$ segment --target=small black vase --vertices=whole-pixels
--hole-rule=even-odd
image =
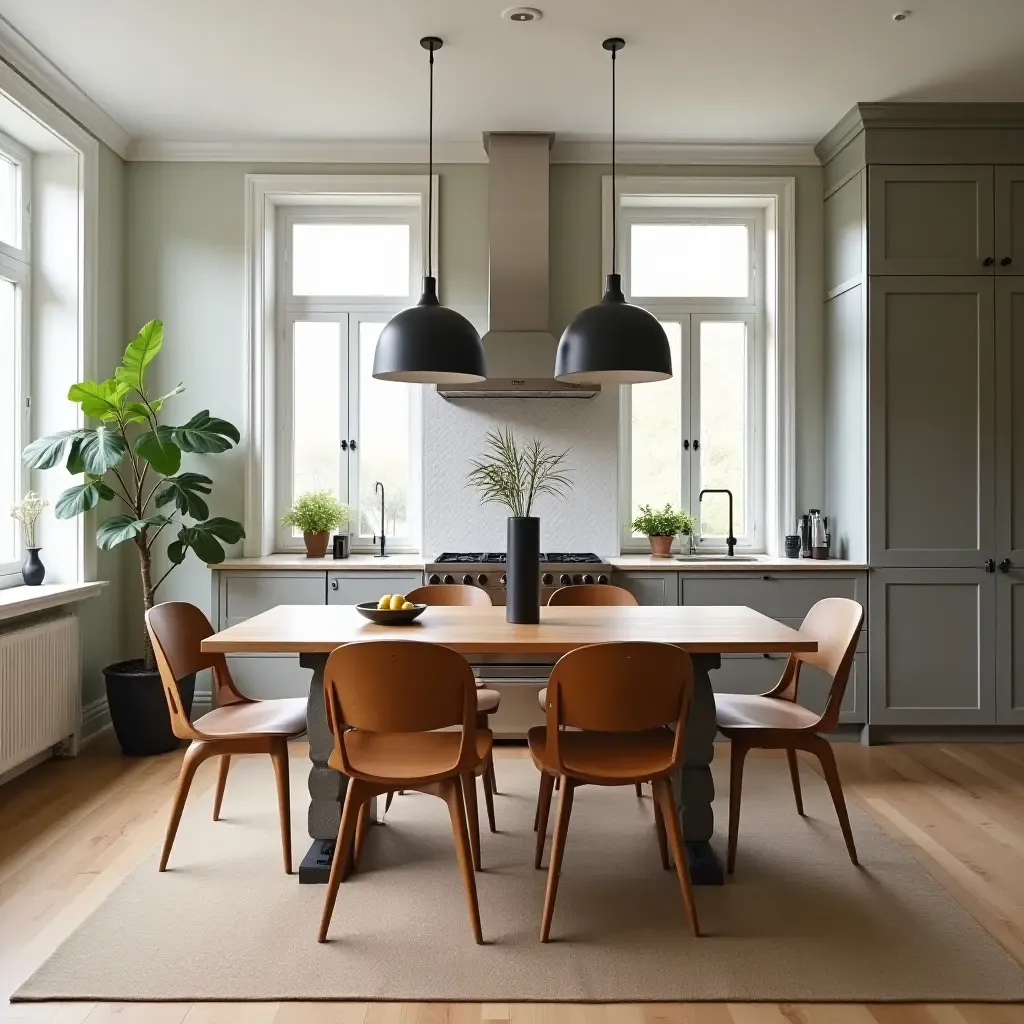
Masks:
[[[23,580],[26,585],[35,586],[42,584],[45,574],[45,567],[39,557],[40,547],[28,547],[22,569]]]
[[[534,624],[539,622],[539,519],[535,517],[509,517],[507,521],[506,620],[513,623]]]

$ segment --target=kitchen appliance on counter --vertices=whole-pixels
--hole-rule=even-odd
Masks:
[[[545,722],[537,698],[538,691],[547,685],[551,670],[557,658],[553,656],[524,656],[474,655],[471,662],[476,678],[502,695],[499,711],[491,717],[490,725],[497,738],[524,739],[529,728]],[[424,567],[427,584],[462,584],[476,586],[486,591],[495,605],[505,606],[506,600],[505,552],[445,552]],[[553,592],[563,586],[585,584],[610,585],[613,567],[594,553],[559,552],[541,552],[540,557],[540,604],[545,605]]]
[[[798,532],[800,540],[799,554],[801,558],[828,559],[830,555],[831,541],[831,531],[829,525],[829,517],[822,516],[819,509],[812,508],[806,514],[802,514],[798,520]]]

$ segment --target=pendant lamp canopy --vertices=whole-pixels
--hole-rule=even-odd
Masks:
[[[616,149],[616,114],[615,65],[617,52],[626,45],[622,38],[610,38],[603,41],[603,48],[612,55],[612,271],[607,278],[606,290],[601,302],[582,310],[567,326],[559,342],[556,353],[554,376],[560,381],[618,384],[634,384],[663,380],[672,377],[671,356],[668,338],[656,317],[648,311],[625,301],[617,268]]]
[[[381,332],[375,350],[372,376],[377,379],[414,383],[456,384],[480,381],[486,378],[483,346],[479,334],[470,322],[459,313],[440,304],[432,264],[433,214],[433,176],[432,153],[433,129],[433,76],[434,54],[444,44],[440,38],[431,36],[420,39],[420,45],[429,52],[429,108],[427,272],[418,304],[399,313],[390,319]]]

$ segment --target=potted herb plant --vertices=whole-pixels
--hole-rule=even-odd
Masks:
[[[82,480],[62,492],[54,507],[57,519],[69,519],[88,512],[103,503],[114,502],[121,510],[101,520],[95,534],[97,546],[106,551],[128,541],[134,544],[139,561],[142,607],[137,610],[144,656],[104,668],[110,714],[122,751],[134,755],[163,753],[177,747],[143,616],[153,605],[159,588],[191,549],[206,564],[225,560],[224,543],[236,543],[244,537],[243,525],[229,518],[211,517],[207,501],[214,481],[200,473],[182,470],[182,454],[210,455],[224,452],[240,442],[237,427],[202,410],[177,427],[161,421],[167,402],[184,390],[183,384],[157,397],[146,378],[147,370],[164,345],[163,323],[153,319],[125,349],[123,360],[110,379],[73,384],[67,395],[96,426],[67,430],[31,442],[22,455],[31,469],[44,470],[63,463],[68,472]],[[155,581],[153,577],[154,545],[167,528],[177,532],[165,548],[169,566]],[[190,715],[194,689],[194,675],[178,681],[182,707]]]
[[[331,530],[346,526],[350,523],[354,513],[352,507],[341,503],[329,490],[305,492],[298,497],[292,507],[282,518],[282,524],[294,527],[302,532],[308,558],[325,558]]]
[[[45,576],[45,568],[39,557],[40,547],[36,545],[36,523],[43,509],[50,504],[32,491],[28,491],[20,502],[11,507],[10,514],[21,526],[26,548],[26,555],[22,570],[22,576],[25,584],[31,586],[41,585]]]
[[[507,521],[506,591],[506,617],[509,622],[534,623],[539,622],[539,519],[531,515],[537,497],[543,494],[566,497],[572,485],[564,464],[569,449],[559,453],[534,438],[519,446],[511,428],[488,431],[485,440],[489,452],[487,457],[473,462],[468,482],[480,491],[483,503],[494,502],[507,506],[511,513]]]
[[[652,557],[670,557],[675,535],[692,535],[695,525],[695,519],[684,510],[677,510],[667,503],[661,510],[655,510],[649,504],[639,506],[638,513],[631,525],[633,532],[648,535]]]

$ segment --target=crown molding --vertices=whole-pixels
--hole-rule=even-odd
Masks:
[[[820,165],[812,146],[801,144],[717,144],[664,142],[666,143],[621,143],[617,145],[616,157],[619,165],[659,166],[777,166],[782,167],[812,165]],[[609,140],[560,142],[556,139],[552,152],[552,163],[593,164],[610,164]]]
[[[90,98],[84,91],[5,19],[0,16],[0,59],[31,86],[57,106],[83,129],[105,144],[123,158],[131,140],[128,132]]]

